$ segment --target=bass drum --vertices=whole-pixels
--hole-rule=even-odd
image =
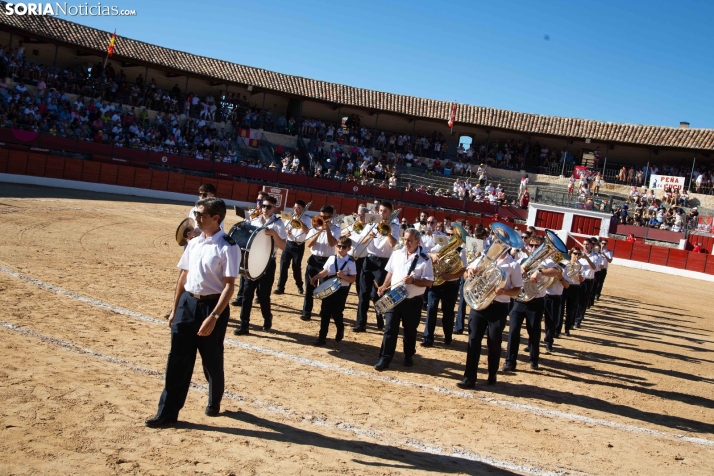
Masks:
[[[251,280],[257,280],[264,274],[272,257],[274,246],[273,240],[271,236],[265,234],[265,228],[253,226],[244,221],[233,226],[228,234],[234,240],[241,250],[241,261],[239,274]]]

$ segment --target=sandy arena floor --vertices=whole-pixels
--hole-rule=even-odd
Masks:
[[[194,374],[195,385],[175,429],[146,429],[142,420],[155,414],[169,345],[169,330],[162,316],[170,307],[181,250],[172,237],[191,205],[54,189],[0,184],[0,221],[5,237],[0,245],[0,401],[0,474],[467,474],[693,474],[714,474],[714,318],[711,310],[714,288],[703,282],[612,266],[602,299],[587,316],[582,329],[556,342],[554,354],[541,356],[541,371],[530,371],[523,353],[518,373],[499,376],[499,385],[489,388],[480,381],[475,392],[457,389],[465,361],[466,336],[457,336],[450,349],[439,339],[433,349],[418,348],[414,368],[401,367],[401,347],[390,372],[374,372],[381,339],[372,314],[367,334],[348,333],[339,347],[330,339],[326,348],[312,348],[320,322],[298,320],[302,301],[291,281],[284,296],[273,296],[274,331],[262,333],[259,308],[255,307],[251,336],[234,337],[231,332],[236,323],[232,318],[226,344],[227,393],[220,418],[205,417],[206,383],[199,365]],[[347,325],[353,324],[357,298],[352,293],[346,309]],[[478,378],[484,377],[485,354]]]

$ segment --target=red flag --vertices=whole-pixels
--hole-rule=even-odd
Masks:
[[[115,30],[110,40],[107,52],[110,58],[113,54],[115,46],[116,36],[116,30]]]
[[[452,128],[455,120],[457,107],[457,102],[452,105],[451,113],[449,117],[448,126],[450,128]]]

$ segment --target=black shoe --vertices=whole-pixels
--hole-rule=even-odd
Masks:
[[[475,382],[472,381],[467,378],[465,378],[461,381],[456,383],[457,387],[464,389],[468,389],[476,387],[475,386]]]
[[[530,353],[530,346],[527,346],[523,348],[523,352],[528,353]]]
[[[212,406],[210,405],[206,407],[205,411],[205,415],[213,417],[217,416],[220,412],[220,406]]]
[[[257,297],[255,297],[253,301],[253,303],[259,304],[260,302],[259,298]]]
[[[560,336],[560,332],[556,332],[558,333],[555,333],[553,337],[555,338],[559,338]]]
[[[366,328],[362,326],[357,326],[352,328],[353,332],[366,332]]]
[[[382,330],[384,327],[384,318],[380,315],[378,313],[377,318],[377,326],[378,330]]]
[[[493,376],[489,376],[487,381],[487,385],[495,385],[497,380],[495,375]]]
[[[452,337],[450,336],[444,338],[444,345],[448,346],[451,345],[452,341]]]
[[[340,342],[343,340],[344,336],[344,329],[341,329],[337,331],[335,339],[336,342]]]
[[[538,370],[539,368],[539,367],[538,363],[534,362],[531,362],[530,365],[531,370]]]
[[[579,322],[575,324],[575,327],[579,329],[580,327],[581,329],[581,323]]]
[[[547,353],[551,353],[553,350],[552,344],[550,343],[546,343],[545,345],[546,351]]]
[[[412,367],[414,364],[413,358],[409,357],[410,358],[405,358],[403,365],[406,367]]]
[[[160,416],[158,415],[150,419],[145,420],[145,426],[152,428],[164,427],[177,422],[177,416]]]
[[[424,341],[420,343],[421,348],[422,347],[433,347],[433,342],[428,341]]]
[[[236,335],[245,335],[249,334],[249,329],[248,324],[242,324],[240,325],[235,330],[234,328],[233,334]]]
[[[600,300],[600,296],[598,295],[599,296],[595,296],[595,300],[598,301]]]
[[[326,344],[326,340],[324,339],[319,339],[312,344],[315,346],[325,346]]]
[[[565,337],[566,336],[570,336],[570,331],[567,327],[564,332]]]
[[[385,370],[389,368],[390,360],[386,358],[382,357],[374,367],[374,369],[380,371]]]
[[[311,320],[311,316],[309,315],[302,314],[300,317],[301,320],[305,321],[309,321]]]
[[[514,371],[517,369],[513,365],[509,363],[505,363],[502,368],[501,371],[504,372]]]
[[[242,306],[242,299],[238,299],[238,298],[234,300],[229,303],[233,306],[238,306],[238,307]]]
[[[273,291],[273,294],[277,295],[281,295],[285,293],[284,289],[283,289],[278,288]]]
[[[301,296],[302,295],[304,294],[304,290],[302,286],[298,286],[298,292]]]
[[[266,319],[262,328],[263,331],[267,331],[271,330],[272,326],[272,319]]]
[[[462,329],[458,330],[454,330],[453,333],[453,334],[460,335],[464,334],[464,330]]]

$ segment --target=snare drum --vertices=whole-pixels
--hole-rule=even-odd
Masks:
[[[334,276],[325,280],[318,286],[314,289],[313,294],[314,298],[323,299],[333,294],[340,289],[341,285],[341,281],[339,277]]]
[[[384,314],[396,306],[408,297],[408,292],[406,284],[401,284],[390,289],[388,293],[382,296],[379,300],[375,302],[375,309],[377,313]]]
[[[272,257],[274,244],[272,237],[266,234],[264,228],[251,225],[245,221],[237,224],[232,227],[228,234],[236,243],[240,247],[242,255],[239,274],[251,280],[257,280],[264,274]]]

